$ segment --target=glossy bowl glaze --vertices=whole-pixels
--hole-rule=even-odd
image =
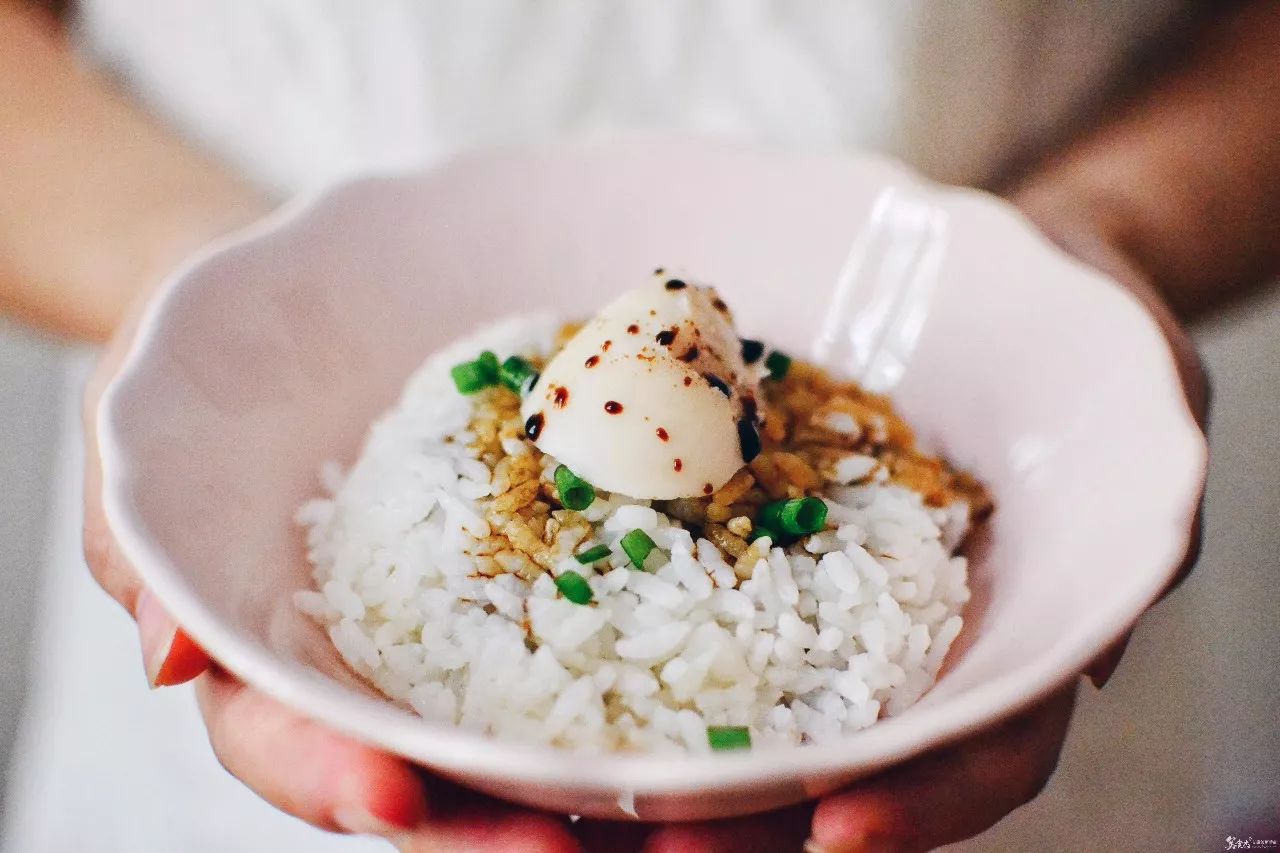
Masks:
[[[358,180],[294,205],[202,252],[167,281],[100,411],[106,512],[121,545],[148,585],[200,644],[241,678],[314,718],[476,788],[519,802],[580,814],[670,820],[736,815],[812,797],[1003,719],[1075,676],[1090,659],[1124,632],[1165,587],[1185,549],[1206,466],[1206,446],[1185,405],[1170,354],[1154,323],[1129,294],[1051,246],[1011,207],[990,195],[930,185],[899,165],[876,158],[779,154],[706,143],[650,140],[475,154],[422,174]],[[584,755],[495,739],[422,719],[374,694],[346,672],[324,633],[293,609],[291,595],[310,583],[301,532],[290,520],[298,504],[318,492],[317,467],[326,459],[351,463],[369,422],[395,400],[407,375],[432,351],[496,316],[551,306],[571,317],[587,313],[661,265],[720,286],[745,333],[801,354],[810,348],[851,240],[888,186],[925,197],[946,213],[948,238],[930,311],[894,396],[927,445],[975,471],[990,485],[999,508],[975,553],[967,625],[936,688],[908,711],[833,745],[694,756]]]

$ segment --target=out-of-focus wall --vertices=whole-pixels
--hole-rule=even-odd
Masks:
[[[56,343],[0,320],[0,592],[0,774],[10,758],[28,664],[30,629],[41,569],[50,476],[57,437],[58,414],[62,393],[61,349]],[[4,791],[0,787],[0,814],[4,809]]]

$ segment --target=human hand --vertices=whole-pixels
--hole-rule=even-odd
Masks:
[[[120,551],[103,515],[101,470],[96,431],[96,417],[103,390],[118,371],[132,341],[138,312],[136,308],[103,355],[86,390],[84,409],[86,448],[84,541],[86,558],[97,582],[137,620],[147,681],[153,688],[193,681],[214,754],[226,769],[272,805],[323,830],[384,835],[406,851],[447,850],[576,850],[580,847],[567,830],[568,819],[510,806],[430,777],[407,762],[354,741],[296,713],[223,671],[188,637],[141,582]]]
[[[128,322],[105,353],[88,388],[85,403],[87,446],[85,528],[86,556],[98,582],[137,619],[148,682],[155,688],[193,680],[214,751],[225,768],[275,807],[325,830],[377,834],[391,839],[406,853],[431,850],[597,850],[646,849],[670,851],[799,849],[811,834],[821,849],[872,849],[871,840],[929,845],[937,838],[962,837],[979,831],[1033,795],[1052,770],[1069,715],[1073,693],[1065,690],[1031,713],[971,740],[918,760],[823,801],[768,814],[727,821],[661,827],[584,821],[572,827],[565,818],[507,805],[438,780],[399,759],[359,743],[299,715],[221,670],[180,628],[142,584],[120,552],[102,516],[101,475],[94,428],[101,392],[118,370],[132,338],[134,324]]]
[[[581,820],[574,828],[589,850],[613,851],[642,850],[651,853],[743,853],[804,850],[837,853],[927,850],[978,834],[1037,795],[1054,770],[1074,703],[1075,685],[1068,685],[1026,712],[978,735],[912,760],[818,801],[764,814],[711,822],[650,827]]]
[[[120,365],[133,334],[131,322],[118,334],[102,360],[87,393],[86,552],[97,579],[138,620],[148,681],[156,687],[194,680],[214,751],[226,768],[272,804],[325,830],[375,833],[395,840],[401,850],[466,849],[599,849],[708,850],[798,850],[806,841],[819,850],[924,849],[978,834],[1037,794],[1055,767],[1074,699],[1074,686],[1068,686],[1025,713],[975,737],[917,759],[820,801],[773,813],[725,821],[662,827],[587,821],[571,826],[564,818],[504,804],[432,778],[403,761],[356,742],[292,712],[216,667],[144,588],[120,554],[101,515],[101,479],[93,427],[100,394]],[[1057,241],[1127,285],[1161,323],[1180,368],[1193,412],[1204,418],[1205,382],[1192,346],[1148,281],[1106,239],[1085,227],[1026,205]],[[1097,684],[1105,680],[1118,661],[1122,643],[1089,669]]]
[[[895,768],[808,807],[737,820],[656,830],[648,839],[654,850],[797,850],[807,837],[810,849],[826,851],[891,850],[924,850],[965,839],[984,831],[1038,794],[1056,767],[1073,704],[1076,686],[1071,683],[1028,711],[985,732]],[[1119,226],[1095,208],[1080,204],[1052,181],[1027,185],[1013,199],[1054,243],[1113,278],[1140,301],[1162,329],[1180,375],[1189,409],[1202,429],[1206,426],[1209,385],[1194,346],[1153,282],[1123,248]],[[1127,636],[1098,657],[1085,672],[1099,688],[1110,678],[1124,652]],[[1170,589],[1186,576],[1199,553],[1200,519],[1198,515],[1189,534],[1185,558]]]
[[[798,850],[807,838],[810,850],[833,851],[886,850],[925,850],[977,835],[1038,794],[1056,767],[1073,704],[1076,685],[1069,684],[1027,712],[966,740],[911,761],[809,806],[736,820],[657,829],[646,837],[651,850]],[[1066,186],[1049,181],[1025,185],[1012,199],[1055,243],[1118,282],[1138,299],[1162,328],[1181,378],[1189,409],[1203,430],[1208,408],[1208,383],[1195,348],[1151,279],[1124,249],[1121,226],[1098,208],[1079,203]],[[1126,637],[1102,654],[1085,672],[1100,688],[1114,671],[1125,649]],[[1189,534],[1185,559],[1170,589],[1184,578],[1199,554],[1199,516]],[[618,849],[601,842],[600,849]]]

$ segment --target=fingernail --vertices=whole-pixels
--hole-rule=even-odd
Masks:
[[[144,589],[139,594],[134,614],[138,625],[147,682],[153,688],[182,684],[201,674],[209,666],[209,658],[178,626],[154,597]]]
[[[153,688],[160,686],[160,677],[174,644],[177,632],[177,624],[168,615],[152,595],[145,589],[138,594],[135,613],[139,632],[146,675],[149,686]]]
[[[388,838],[392,838],[403,835],[407,831],[413,828],[412,825],[404,826],[398,826],[386,820],[376,817],[361,805],[336,808],[334,812],[334,820],[341,829],[351,834],[372,835]]]

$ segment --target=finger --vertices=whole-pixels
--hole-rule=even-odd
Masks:
[[[1085,673],[1096,688],[1101,690],[1115,673],[1116,667],[1120,665],[1120,658],[1124,656],[1125,649],[1129,647],[1129,639],[1133,637],[1133,631],[1126,631],[1125,635],[1107,647],[1107,651],[1103,652],[1093,659]]]
[[[404,853],[452,853],[457,850],[472,853],[506,853],[511,850],[526,853],[575,853],[583,849],[571,833],[567,818],[500,802],[439,779],[427,778],[425,782],[428,816],[412,832],[395,839],[397,848]]]
[[[426,815],[421,787],[412,770],[396,759],[358,743],[302,717],[215,667],[197,683],[197,696],[214,753],[227,770],[275,807],[323,829],[386,834],[411,828]]]
[[[91,447],[86,470],[84,544],[85,560],[98,583],[134,617],[138,626],[146,677],[151,687],[172,686],[193,679],[209,666],[209,658],[178,626],[153,596],[143,588],[136,574],[121,553],[107,525],[101,509],[101,474]]]
[[[102,480],[95,447],[91,442],[88,448],[84,479],[84,556],[91,572],[100,586],[132,615],[136,615],[138,595],[142,587],[138,577],[119,550],[102,510]]]
[[[1101,689],[1110,680],[1126,650],[1132,634],[1128,631],[1123,637],[1114,643],[1093,661],[1085,671],[1096,689]]]
[[[738,818],[697,823],[668,825],[656,828],[644,848],[645,853],[755,853],[773,853],[777,851],[800,851],[810,833],[811,816],[814,810],[813,804],[806,803],[777,811]]]
[[[119,550],[105,517],[102,504],[103,483],[97,432],[97,416],[102,395],[125,358],[140,309],[140,305],[127,319],[101,358],[85,389],[81,412],[85,446],[84,499],[84,548],[86,560],[97,582],[131,614],[136,615],[136,600],[142,586],[135,572]]]
[[[1074,684],[1058,692],[1031,711],[968,740],[903,765],[820,802],[813,818],[811,848],[827,852],[872,850],[925,850],[971,837],[983,831],[1038,794],[1054,770],[1074,701]]]
[[[198,682],[197,693],[215,754],[226,769],[273,806],[324,830],[380,835],[394,840],[400,849],[414,853],[431,850],[503,850],[566,851],[578,849],[561,820],[501,805],[443,782],[422,779],[417,771],[404,761],[364,745],[301,716],[214,667]]]
[[[583,818],[573,825],[573,831],[585,850],[595,853],[639,853],[644,849],[645,842],[655,829],[654,824],[631,821],[620,821]]]
[[[146,678],[152,687],[176,685],[196,677],[209,666],[209,658],[178,626],[153,596],[144,589],[135,572],[121,553],[107,524],[101,506],[101,473],[92,443],[88,450],[85,478],[84,550],[86,562],[98,583],[134,617],[138,625]]]

